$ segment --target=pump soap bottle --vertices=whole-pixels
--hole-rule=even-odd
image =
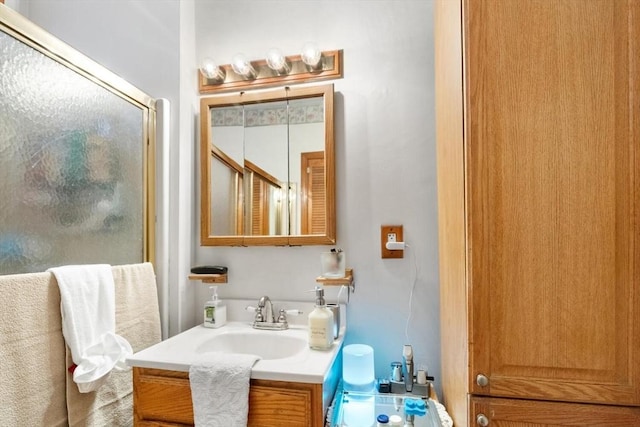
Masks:
[[[315,309],[308,315],[309,338],[309,344],[310,348],[318,350],[327,350],[331,348],[333,343],[333,324],[334,320],[332,311],[326,307],[326,303],[324,297],[324,289],[317,287],[315,289],[316,296]]]
[[[212,293],[211,300],[207,301],[204,307],[204,326],[210,328],[218,328],[224,325],[227,319],[226,306],[224,302],[218,298],[216,286],[209,286]]]

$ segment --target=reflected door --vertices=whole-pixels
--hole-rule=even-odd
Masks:
[[[323,234],[326,228],[325,214],[326,204],[324,152],[320,152],[302,153],[301,158],[302,170],[301,168],[302,186],[301,191],[303,202],[301,205],[301,234]]]

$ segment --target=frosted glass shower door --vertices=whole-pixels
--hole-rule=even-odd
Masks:
[[[150,145],[148,128],[150,119],[149,107],[106,85],[72,64],[56,60],[44,54],[4,21],[0,24],[0,61],[0,274],[8,274],[41,271],[55,265],[95,263],[122,264],[148,261],[148,179],[147,151]]]

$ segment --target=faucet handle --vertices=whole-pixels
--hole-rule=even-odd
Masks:
[[[248,305],[245,308],[246,311],[253,311],[255,312],[255,316],[254,321],[258,322],[262,322],[264,321],[264,317],[263,315],[260,307],[256,307]]]
[[[279,315],[277,319],[277,323],[287,323],[287,315],[291,315],[295,316],[303,314],[303,311],[296,309],[290,309],[286,310],[284,309],[280,309],[279,311]]]
[[[260,307],[250,306],[252,305],[248,305],[245,307],[245,311],[251,311],[256,312],[260,311]]]

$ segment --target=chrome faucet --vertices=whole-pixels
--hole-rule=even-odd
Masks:
[[[258,305],[261,315],[263,312],[263,310],[266,310],[266,305],[268,302],[270,311],[268,312],[265,311],[263,315],[263,321],[269,323],[275,323],[275,318],[273,309],[273,305],[268,296],[264,296],[260,298]]]
[[[273,304],[267,295],[260,298],[257,307],[249,306],[245,307],[246,310],[251,311],[255,311],[254,321],[252,326],[256,329],[275,330],[284,330],[288,328],[287,314],[294,315],[303,314],[302,311],[295,309],[291,309],[287,310],[281,309],[277,318],[275,317]]]
[[[411,345],[404,345],[403,350],[403,360],[405,367],[405,373],[404,378],[405,388],[406,392],[411,392],[413,389],[414,365],[413,360],[413,351]]]

